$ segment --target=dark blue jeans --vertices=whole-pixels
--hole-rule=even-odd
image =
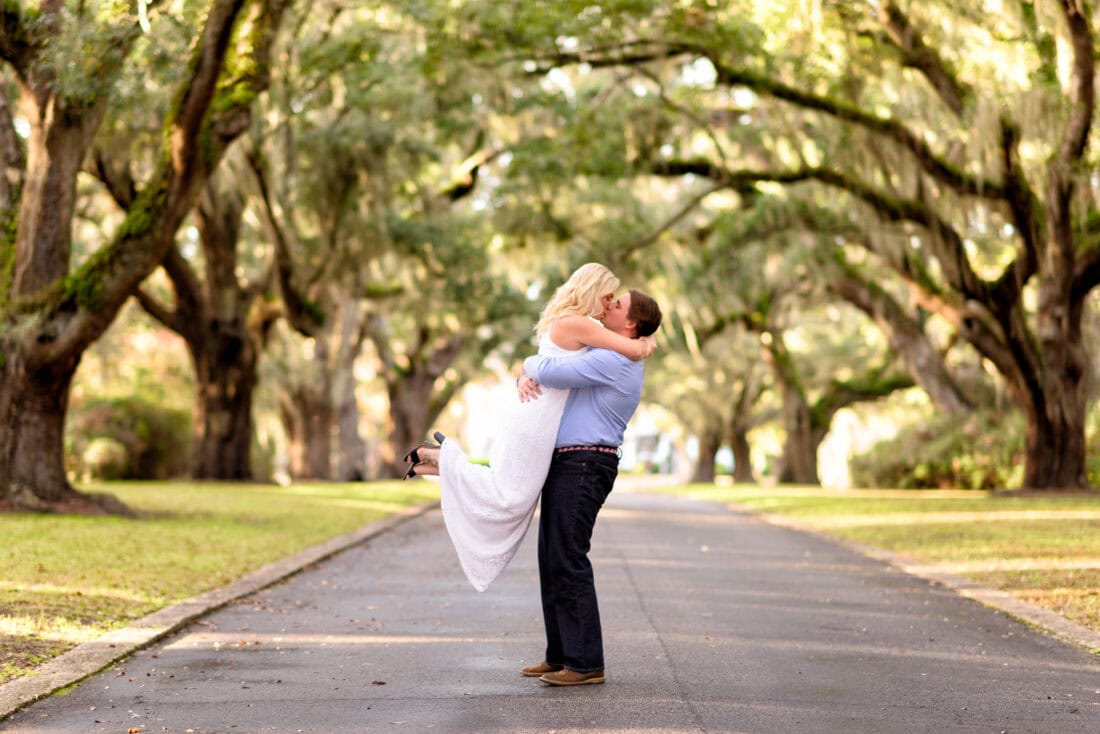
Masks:
[[[574,451],[554,455],[542,493],[538,550],[541,594],[547,641],[545,661],[580,673],[604,669],[601,627],[592,567],[588,557],[591,538],[597,515],[612,488],[617,475],[618,457],[613,454],[585,451]]]

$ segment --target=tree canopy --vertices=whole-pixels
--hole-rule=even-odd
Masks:
[[[251,433],[252,388],[271,389],[300,453],[297,475],[365,477],[364,453],[382,456],[376,475],[392,475],[398,448],[421,439],[459,390],[492,364],[513,363],[531,349],[530,328],[548,294],[579,264],[596,259],[667,304],[666,342],[649,375],[655,390],[706,443],[743,446],[752,427],[771,421],[786,435],[783,479],[816,482],[816,449],[837,409],[918,385],[930,411],[963,417],[1003,390],[1027,425],[1023,486],[1035,489],[1088,488],[1094,291],[1100,279],[1100,183],[1095,174],[1095,11],[1090,3],[914,0],[742,3],[705,0],[535,3],[425,0],[354,5],[327,0],[196,0],[87,2],[6,3],[0,28],[0,151],[6,167],[0,190],[0,502],[35,508],[80,499],[64,470],[62,434],[69,392],[82,357],[132,298],[186,339],[196,374],[192,474],[249,477]],[[355,365],[369,361],[383,413],[363,416]],[[381,449],[364,447],[360,427],[369,419],[388,437]]]

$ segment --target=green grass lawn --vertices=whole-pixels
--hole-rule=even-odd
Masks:
[[[913,560],[933,565],[936,569],[973,579],[1054,611],[1094,631],[1100,631],[1100,494],[1051,496],[965,491],[829,490],[817,488],[772,488],[739,486],[691,485],[666,490],[692,497],[748,507],[763,512],[788,517],[828,535],[901,554]]]
[[[106,491],[116,495],[139,515],[135,518],[0,513],[0,639],[0,683],[24,674],[33,667],[77,645],[160,608],[223,585],[266,564],[423,501],[438,498],[438,485],[428,482],[317,483],[279,487],[271,484],[155,483],[111,483],[81,488],[91,492]]]

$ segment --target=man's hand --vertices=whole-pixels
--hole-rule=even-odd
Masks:
[[[653,354],[657,347],[656,338],[652,335],[639,338],[638,341],[642,342],[644,350],[642,357],[643,359],[647,358]]]
[[[539,383],[526,375],[522,375],[517,382],[517,389],[519,398],[521,402],[526,402],[537,399],[541,394],[541,389]]]

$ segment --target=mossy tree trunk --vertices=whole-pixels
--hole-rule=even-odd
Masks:
[[[4,366],[0,371],[0,485],[6,489],[1,497],[21,509],[44,510],[76,496],[69,486],[61,459],[65,410],[71,384],[77,365],[75,360],[67,364],[54,364],[47,368],[34,367],[18,353],[5,350]]]
[[[60,439],[71,381],[84,350],[109,327],[123,304],[164,257],[200,186],[213,170],[228,144],[248,126],[252,98],[266,86],[271,39],[287,1],[220,0],[211,4],[165,126],[158,165],[137,192],[113,238],[75,268],[71,264],[71,234],[77,174],[103,116],[109,94],[68,89],[51,70],[50,53],[66,31],[61,3],[44,4],[35,18],[14,7],[6,9],[0,33],[0,56],[12,67],[20,85],[21,107],[31,124],[18,200],[1,216],[11,236],[0,242],[0,383],[2,387],[3,423],[0,427],[0,498],[18,506],[56,505],[79,496],[66,480]],[[86,69],[99,89],[109,90],[127,63],[140,29],[127,14],[101,21],[82,5],[68,21],[84,29],[100,22],[96,37],[102,45],[88,58]],[[237,59],[233,79],[222,78],[223,65],[235,39],[252,55]],[[0,142],[17,140],[4,129]],[[0,123],[10,125],[10,116],[0,115]],[[239,22],[247,9],[252,21]]]
[[[137,300],[148,313],[185,340],[194,368],[196,388],[192,427],[190,475],[197,479],[251,480],[251,450],[253,435],[252,407],[259,362],[268,329],[279,312],[264,302],[262,297],[271,278],[267,271],[247,283],[238,276],[239,263],[238,250],[244,202],[239,192],[211,181],[204,187],[196,211],[204,264],[204,278],[200,278],[175,247],[171,248],[163,264],[176,296],[172,307],[165,306],[146,290],[138,290]]]
[[[251,446],[253,435],[252,406],[257,367],[256,352],[247,334],[241,334],[236,324],[230,324],[230,329],[215,328],[208,341],[198,348],[191,348],[196,378],[196,401],[192,427],[191,476],[196,479],[248,480],[253,478],[251,463]]]

